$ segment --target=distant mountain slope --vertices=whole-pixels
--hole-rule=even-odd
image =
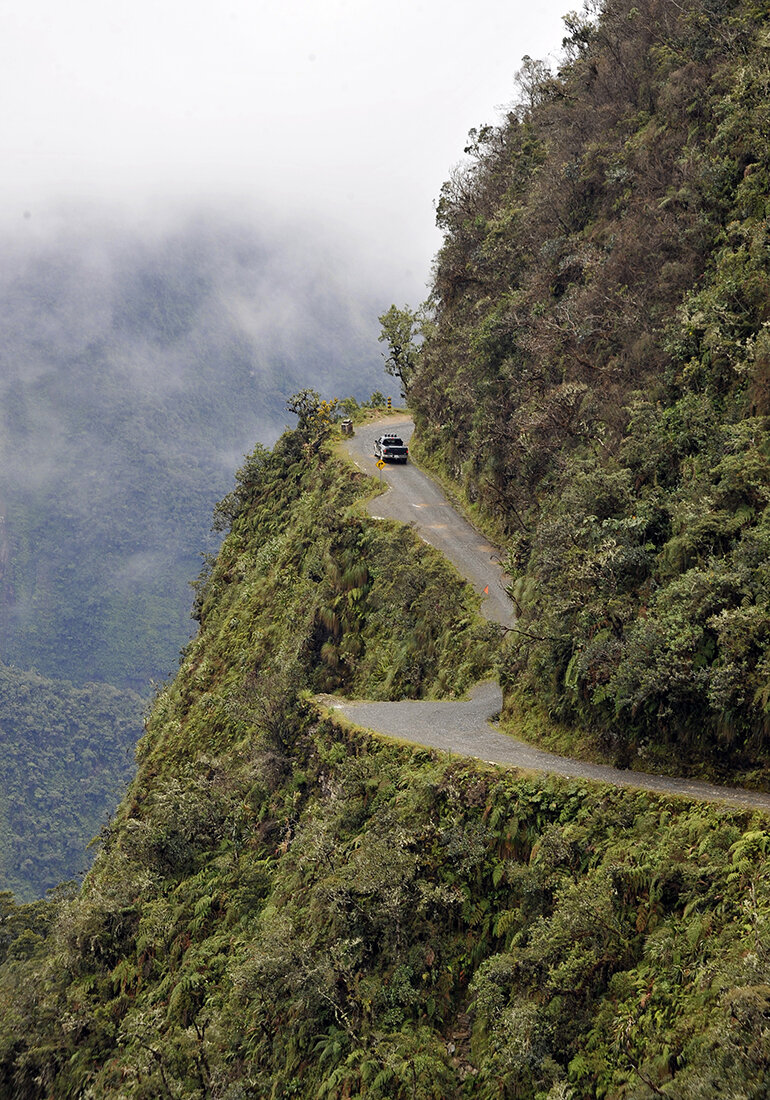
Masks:
[[[107,822],[134,771],[134,748],[141,731],[141,701],[134,693],[103,684],[90,684],[80,687],[0,666],[0,742],[3,762],[0,798],[0,881],[24,900],[40,897],[63,880],[70,879],[84,871],[90,862],[87,846]]]
[[[70,227],[6,242],[0,273],[0,485],[10,557],[3,574],[0,613],[0,655],[7,662],[78,682],[97,678],[145,691],[150,678],[163,679],[174,667],[176,653],[189,634],[189,582],[198,573],[200,552],[213,548],[209,533],[213,505],[231,486],[232,470],[257,439],[271,443],[286,424],[285,397],[306,384],[365,399],[381,382],[381,363],[375,337],[376,306],[358,289],[352,294],[320,246],[288,239],[278,244],[268,233],[212,218],[193,220],[162,236],[101,226]]]
[[[19,725],[18,704],[0,693],[0,756],[9,760],[6,829],[0,824],[0,889],[10,885],[25,898],[83,870],[85,846],[116,806],[118,789],[132,767],[129,743],[141,728],[142,700],[171,673],[192,630],[190,585],[201,568],[201,553],[217,549],[210,530],[214,504],[232,488],[233,471],[258,439],[270,444],[286,425],[286,396],[307,385],[364,399],[383,384],[376,330],[377,305],[359,285],[352,289],[334,254],[300,231],[283,236],[209,215],[161,231],[71,216],[41,230],[35,217],[3,241],[0,276],[0,658],[4,685],[38,685],[35,716]],[[78,755],[77,738],[98,736],[97,757]],[[95,695],[113,698],[96,727],[92,711]],[[83,687],[94,680],[119,689]]]
[[[598,13],[568,16],[565,60],[557,76],[528,59],[519,77],[521,102],[501,124],[470,135],[469,161],[445,186],[437,211],[446,239],[438,257],[422,363],[410,391],[425,457],[458,481],[471,502],[495,520],[509,544],[520,620],[508,660],[509,700],[588,730],[599,749],[625,763],[639,753],[662,766],[669,760],[723,771],[767,765],[770,751],[770,576],[770,433],[770,199],[770,9],[767,4],[609,0]]]

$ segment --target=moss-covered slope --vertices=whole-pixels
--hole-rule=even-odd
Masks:
[[[374,486],[325,452],[319,410],[303,406],[298,429],[251,456],[218,516],[232,529],[196,588],[200,634],[184,651],[179,677],[158,696],[140,749],[138,774],[78,898],[44,907],[1,902],[0,1095],[28,1098],[272,1097],[523,1100],[763,1099],[770,1091],[770,829],[760,816],[499,771],[384,742],[320,718],[309,693],[338,691],[383,698],[458,694],[495,664],[500,638],[476,618],[476,603],[451,569],[409,531],[365,519],[359,502]],[[528,62],[521,78],[526,101],[502,126],[474,135],[474,165],[446,188],[439,211],[448,236],[437,264],[433,322],[410,387],[427,457],[449,472],[509,538],[520,620],[501,662],[510,700],[591,733],[599,747],[631,761],[639,751],[726,773],[766,764],[770,618],[767,573],[770,485],[766,331],[770,316],[767,5],[745,0],[608,0],[596,18],[569,17],[568,58],[558,78]]]

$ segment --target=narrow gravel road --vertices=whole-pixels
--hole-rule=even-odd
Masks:
[[[477,686],[468,701],[409,701],[382,703],[344,701],[331,696],[322,697],[322,702],[331,710],[342,714],[355,725],[420,745],[482,760],[492,764],[516,767],[520,769],[638,789],[703,801],[723,802],[744,808],[754,808],[770,812],[770,795],[734,788],[726,788],[695,781],[623,770],[562,757],[536,748],[497,731],[489,723],[502,707],[502,694],[498,685],[490,682]]]
[[[500,552],[451,507],[440,488],[425,474],[410,462],[405,465],[386,465],[381,472],[382,478],[391,488],[371,503],[369,511],[375,518],[391,518],[407,523],[415,523],[421,537],[443,553],[473,586],[482,598],[482,614],[491,621],[510,626],[514,616],[513,605],[504,588],[507,579],[500,563]],[[413,423],[407,417],[394,415],[387,419],[357,428],[355,435],[345,442],[350,456],[359,468],[376,477],[380,477],[373,451],[374,439],[386,431],[397,433],[407,444],[413,432]]]
[[[592,764],[543,751],[496,730],[489,722],[502,710],[502,694],[499,685],[490,682],[477,686],[467,701],[356,702],[332,696],[319,696],[319,701],[330,710],[342,714],[355,725],[416,744],[482,760],[492,764],[649,791],[694,800],[717,802],[770,812],[770,794]],[[503,588],[505,576],[499,562],[499,555],[452,507],[433,481],[411,464],[384,468],[381,475],[391,488],[385,495],[375,498],[369,509],[371,515],[415,524],[420,536],[444,553],[481,594],[489,589],[482,602],[482,613],[491,620],[508,626],[513,620],[513,607]],[[359,468],[377,477],[379,473],[373,453],[373,440],[385,431],[397,431],[406,442],[414,429],[409,418],[395,416],[359,429],[347,445],[350,456]]]

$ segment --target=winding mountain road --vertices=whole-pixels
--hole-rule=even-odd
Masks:
[[[482,760],[488,763],[709,802],[717,802],[770,812],[770,794],[594,764],[546,752],[494,729],[490,723],[501,710],[503,700],[500,686],[490,682],[477,686],[467,701],[358,702],[327,695],[318,698],[329,710],[340,713],[357,726],[426,747]],[[443,552],[482,596],[482,613],[490,620],[509,626],[514,618],[514,608],[503,587],[506,580],[498,552],[455,511],[436,484],[412,463],[402,466],[386,466],[381,472],[390,489],[370,503],[369,512],[376,518],[390,518],[414,524],[421,538]],[[377,477],[379,473],[373,453],[374,439],[385,431],[398,433],[407,443],[414,426],[408,418],[395,416],[361,427],[346,444],[349,456],[360,469]]]
[[[379,472],[373,450],[375,438],[387,431],[397,434],[408,444],[414,428],[413,422],[404,416],[394,415],[383,421],[378,421],[358,428],[355,435],[346,441],[349,455],[358,467],[372,476],[381,476],[390,489],[370,503],[369,512],[376,518],[388,518],[414,524],[421,537],[443,553],[472,585],[482,598],[482,614],[489,620],[506,626],[512,623],[514,616],[513,605],[505,590],[507,579],[501,564],[501,553],[455,511],[435,482],[411,462],[405,465],[387,465]]]

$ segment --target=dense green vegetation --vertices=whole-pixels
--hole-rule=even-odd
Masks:
[[[39,898],[62,881],[84,872],[89,861],[87,846],[107,822],[135,771],[134,749],[141,732],[142,701],[134,693],[98,683],[77,686],[0,666],[0,742],[2,746],[2,790],[0,794],[0,881],[21,899]]]
[[[444,187],[437,213],[446,235],[437,263],[422,356],[408,390],[418,418],[422,457],[455,479],[473,505],[494,519],[508,545],[521,631],[513,640],[506,674],[514,704],[593,731],[596,749],[621,760],[704,768],[725,776],[740,770],[768,783],[770,608],[768,603],[770,286],[770,142],[768,5],[747,0],[695,0],[680,5],[661,0],[611,0],[568,18],[564,61],[557,75],[527,58],[519,76],[520,104],[500,123],[471,134],[467,164]]]
[[[18,907],[6,898],[0,921],[0,1094],[9,1096],[178,1097],[461,1098],[711,1097],[719,1092],[759,1100],[768,1088],[770,834],[760,818],[626,792],[504,773],[481,764],[453,762],[338,726],[320,714],[304,692],[338,687],[380,696],[457,692],[488,668],[496,637],[475,618],[472,598],[448,565],[410,532],[363,518],[357,503],[373,485],[325,453],[325,418],[311,409],[298,430],[283,437],[272,453],[257,447],[219,512],[233,527],[196,592],[201,634],[186,648],[179,677],[158,696],[140,750],[139,771],[78,898]]]

